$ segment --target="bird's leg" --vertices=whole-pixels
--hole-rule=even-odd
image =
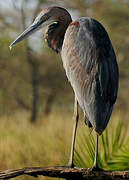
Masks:
[[[93,167],[88,170],[95,171],[105,171],[103,169],[99,168],[98,161],[98,144],[99,136],[97,133],[96,138],[96,144],[95,155]]]
[[[78,124],[79,116],[78,107],[78,103],[76,98],[75,96],[74,107],[74,116],[73,114],[74,121],[73,132],[72,139],[71,150],[70,157],[68,165],[71,167],[74,167],[73,159],[74,155],[74,151],[75,143],[76,133]]]
[[[97,133],[96,138],[96,145],[95,154],[94,163],[92,168],[94,169],[98,169],[99,168],[98,165],[98,145],[99,135]]]
[[[88,171],[105,171],[103,169],[99,168],[98,161],[98,144],[99,136],[97,133],[96,138],[96,145],[95,154],[94,163],[92,167],[93,168],[88,168]]]

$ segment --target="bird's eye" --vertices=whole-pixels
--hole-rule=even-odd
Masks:
[[[41,19],[42,20],[47,20],[48,18],[48,16],[47,15],[43,15]]]

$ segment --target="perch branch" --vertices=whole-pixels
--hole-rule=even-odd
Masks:
[[[74,180],[75,178],[79,180],[91,180],[89,179],[96,180],[102,180],[125,179],[129,179],[129,171],[112,171],[114,172],[108,171],[101,171],[97,172],[88,170],[83,168],[71,168],[63,166],[57,166],[53,167],[29,167],[20,169],[8,170],[1,172],[0,173],[0,179],[8,179],[23,175],[29,175],[35,177],[35,178],[39,176],[40,175],[52,177],[63,178],[69,180]]]

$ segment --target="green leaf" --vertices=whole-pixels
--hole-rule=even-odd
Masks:
[[[119,117],[114,117],[113,121],[108,127],[102,135],[99,141],[99,145],[98,162],[100,168],[104,168],[106,170],[125,170],[129,169],[129,145],[128,124],[124,126],[123,121],[119,120],[122,119],[121,116],[117,116]],[[78,135],[76,141],[76,147],[74,159],[74,162],[76,166],[88,168],[93,166],[95,150],[95,138],[96,134],[93,133],[89,135],[86,130],[86,128],[81,127],[81,130],[79,130]]]

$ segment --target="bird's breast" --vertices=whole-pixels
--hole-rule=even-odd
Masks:
[[[74,68],[76,65],[78,57],[78,53],[75,45],[76,38],[79,28],[80,24],[79,26],[79,22],[75,21],[76,22],[72,22],[68,27],[65,34],[61,53],[63,63],[65,70],[69,69],[69,67],[72,68]]]
[[[86,86],[88,81],[87,81],[88,79],[83,67],[82,63],[81,63],[78,50],[76,44],[77,43],[76,38],[78,36],[78,32],[80,27],[79,22],[75,21],[77,22],[72,22],[69,26],[65,34],[64,40],[62,48],[61,55],[63,63],[64,68],[66,72],[67,77],[71,84],[78,100],[81,107],[83,108],[83,103],[82,98],[84,94],[82,94],[84,93],[79,91],[82,91],[85,87],[83,86]]]

